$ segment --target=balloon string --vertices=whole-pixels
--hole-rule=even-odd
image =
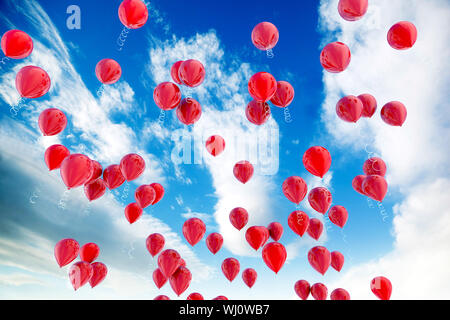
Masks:
[[[122,193],[121,200],[125,202],[127,200],[129,193],[129,183],[130,182],[126,181],[125,187]]]
[[[59,208],[63,210],[67,209],[66,208],[67,200],[68,200],[69,190],[65,190],[60,200],[59,199],[58,208]]]
[[[284,107],[283,109],[285,122],[287,123],[291,123],[293,121],[291,116],[290,111],[288,107]]]
[[[10,109],[10,113],[12,114],[13,118],[17,116],[19,111],[23,108],[23,103],[25,100],[25,98],[21,97],[20,97],[18,101],[15,105],[12,105]]]
[[[272,49],[267,49],[266,52],[267,58],[271,59],[274,58],[274,54]]]
[[[122,51],[124,45],[130,29],[129,29],[126,27],[124,27],[121,32],[119,36],[116,41],[116,44],[119,46],[118,51]]]

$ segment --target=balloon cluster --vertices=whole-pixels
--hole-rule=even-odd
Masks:
[[[388,185],[385,179],[386,169],[386,165],[384,161],[380,158],[376,157],[372,157],[365,161],[363,165],[363,171],[365,175],[357,175],[352,181],[352,186],[354,190],[363,195],[367,196],[372,199],[378,201],[383,201],[388,189]]]

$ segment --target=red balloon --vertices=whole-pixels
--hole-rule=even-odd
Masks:
[[[79,245],[77,241],[73,239],[63,239],[58,242],[55,246],[54,250],[54,254],[57,262],[60,267],[62,267],[68,264],[78,257],[79,249],[80,249]]]
[[[254,269],[250,268],[246,268],[242,273],[242,278],[245,284],[250,288],[252,288],[257,279],[257,273]]]
[[[214,254],[216,254],[221,248],[223,244],[223,238],[221,234],[217,233],[212,233],[208,235],[206,239],[206,244],[209,250]]]
[[[93,171],[91,176],[87,182],[86,183],[86,184],[91,182],[101,177],[103,172],[103,169],[101,165],[98,161],[92,160],[91,159],[93,167]]]
[[[125,177],[123,176],[119,165],[110,165],[104,170],[103,175],[103,179],[105,182],[107,187],[111,190],[112,190],[120,186],[124,183],[125,179]]]
[[[287,253],[285,247],[281,244],[277,242],[272,242],[265,245],[262,251],[262,257],[267,266],[273,271],[277,274],[284,264],[287,257]]]
[[[390,281],[390,280],[385,277],[381,276],[377,277],[375,277],[371,282],[370,287],[373,293],[381,300],[389,300],[391,296],[392,290],[392,285]]]
[[[64,130],[67,124],[67,119],[65,115],[61,110],[54,108],[48,108],[40,113],[38,121],[39,127],[44,136],[52,136],[58,134]]]
[[[204,297],[199,293],[194,292],[194,293],[189,294],[189,296],[185,299],[188,300],[204,300]]]
[[[121,67],[120,67],[119,63],[112,59],[101,59],[97,64],[95,69],[95,73],[97,78],[101,83],[106,84],[113,84],[117,82],[120,78],[122,73]]]
[[[347,68],[350,63],[351,59],[351,54],[350,50],[347,45],[341,42],[334,42],[326,45],[323,49],[320,56],[320,61],[324,69],[332,73],[339,73],[343,71]]]
[[[411,48],[415,43],[417,39],[417,30],[414,24],[410,22],[406,21],[402,21],[393,25],[388,32],[387,37],[388,42],[391,47],[398,50],[405,50]]]
[[[213,156],[217,156],[223,152],[225,148],[225,141],[221,136],[217,135],[213,135],[208,138],[206,142],[206,148],[209,153]]]
[[[181,266],[186,267],[186,263],[184,259],[182,257],[180,260],[179,266]]]
[[[350,300],[350,296],[348,292],[344,289],[340,288],[333,290],[330,296],[330,299],[333,300]]]
[[[50,171],[51,171],[55,169],[59,169],[63,160],[68,156],[70,155],[70,151],[64,146],[60,144],[56,144],[47,148],[45,152],[44,159],[46,164]]]
[[[28,57],[31,53],[33,49],[33,42],[30,36],[26,33],[20,30],[14,29],[8,31],[4,33],[1,39],[1,48],[3,52],[7,57],[15,59],[22,59]]]
[[[103,179],[99,178],[95,180],[90,182],[89,182],[84,185],[84,190],[85,194],[89,201],[92,201],[98,199],[104,195],[106,191],[106,184]]]
[[[125,209],[125,216],[129,223],[131,224],[135,222],[142,216],[143,210],[137,203],[131,203],[127,205]]]
[[[244,208],[238,207],[233,209],[232,209],[229,215],[229,218],[231,223],[236,229],[240,230],[247,224],[248,220],[248,213]]]
[[[91,264],[93,271],[93,273],[89,280],[89,281],[91,288],[94,288],[104,280],[106,276],[108,271],[106,265],[100,262],[96,262],[92,264]]]
[[[249,228],[246,231],[245,237],[250,246],[257,251],[261,246],[263,246],[268,239],[269,237],[269,232],[266,227],[260,226],[253,226]]]
[[[377,108],[377,103],[376,98],[369,94],[362,94],[358,96],[359,100],[363,103],[362,117],[366,117],[371,118],[375,112]]]
[[[44,95],[49,91],[51,84],[50,78],[46,72],[42,69],[38,67],[34,66],[24,66],[16,75],[15,84],[17,90],[22,97],[29,98],[38,98]]]
[[[362,184],[364,180],[367,177],[364,175],[357,175],[359,176],[355,176],[352,181],[352,186],[354,190],[363,195],[365,195],[365,194],[362,188]]]
[[[384,177],[386,173],[386,165],[384,161],[381,158],[377,157],[372,157],[365,161],[363,165],[363,170],[366,175],[379,175]]]
[[[170,82],[163,82],[158,85],[155,89],[153,93],[153,98],[156,104],[160,109],[165,110],[170,110],[176,108],[180,104],[181,100],[181,92],[177,85]]]
[[[222,295],[220,295],[216,297],[211,300],[230,300],[228,298]]]
[[[136,203],[138,203],[140,207],[144,209],[153,203],[156,197],[156,193],[153,187],[149,185],[140,185],[135,191],[135,197]]]
[[[310,293],[310,285],[308,281],[304,280],[300,280],[295,283],[294,289],[297,295],[303,300],[307,300],[308,297]]]
[[[164,188],[161,184],[157,183],[153,183],[149,185],[155,190],[156,194],[155,199],[152,204],[153,205],[154,205],[160,201],[163,198],[164,194]]]
[[[170,277],[170,284],[174,292],[179,296],[188,288],[192,279],[192,275],[191,273],[187,268],[180,266]]]
[[[292,176],[290,177],[289,177],[283,182],[282,187],[283,192],[287,199],[296,204],[298,204],[303,200],[306,195],[307,191],[307,185],[305,181],[300,177],[296,176]]]
[[[143,158],[139,155],[137,154],[128,154],[123,157],[120,162],[120,169],[122,173],[126,180],[131,181],[136,179],[144,172],[145,168],[145,162]]]
[[[72,265],[69,270],[69,277],[74,290],[76,290],[84,285],[89,281],[93,274],[93,270],[92,265],[88,263],[83,261],[81,261]]]
[[[283,233],[283,229],[282,225],[278,222],[273,222],[269,224],[268,228],[270,237],[275,241],[279,241]]]
[[[324,284],[320,283],[316,283],[311,286],[311,294],[315,300],[326,300],[328,294],[328,290],[326,286]]]
[[[377,201],[382,202],[384,198],[387,193],[388,186],[386,181],[384,177],[377,175],[369,175],[363,180],[362,187],[363,190],[365,195],[366,195],[372,199]]]
[[[271,49],[275,47],[279,39],[279,34],[278,30],[275,25],[269,22],[261,22],[254,27],[251,35],[252,41],[256,48],[263,50],[267,50]]]
[[[157,288],[160,289],[166,283],[168,279],[164,275],[158,267],[157,269],[155,269],[152,275],[153,280]]]
[[[167,249],[160,253],[158,257],[158,266],[161,271],[166,277],[170,277],[178,268],[180,265],[181,261],[181,257],[178,252],[172,249]]]
[[[381,110],[381,117],[384,122],[392,126],[402,126],[406,119],[407,115],[407,110],[405,106],[400,102],[396,101],[392,101],[383,106]]]
[[[80,257],[81,261],[86,261],[84,262],[92,263],[99,256],[100,250],[97,244],[93,243],[86,243],[81,247],[80,252]]]
[[[323,275],[325,274],[329,267],[331,263],[331,255],[330,253],[325,247],[321,246],[316,246],[309,250],[308,255],[308,260],[311,266],[317,271]]]
[[[309,223],[307,231],[308,233],[313,239],[318,240],[320,237],[323,231],[323,226],[322,222],[319,219],[313,218],[309,220]]]
[[[331,222],[336,225],[342,228],[344,227],[348,219],[348,213],[346,209],[342,206],[338,205],[332,207],[328,213],[328,216]]]
[[[247,105],[246,110],[246,116],[248,120],[252,123],[256,125],[261,125],[265,123],[270,118],[271,112],[269,105],[265,102],[261,102],[253,100]]]
[[[170,298],[168,296],[164,295],[160,295],[156,296],[153,300],[170,300]]]
[[[201,105],[195,99],[191,98],[186,98],[182,100],[181,101],[181,102],[176,109],[176,114],[179,121],[186,125],[190,125],[193,124],[199,120],[201,116],[202,112]]]
[[[147,249],[149,252],[153,257],[159,253],[163,248],[165,244],[165,240],[163,236],[161,234],[157,233],[153,233],[148,236],[146,240],[146,245]]]
[[[288,218],[288,224],[292,231],[293,231],[301,237],[303,236],[307,229],[309,225],[309,218],[307,214],[301,211],[298,211],[298,210],[291,213]]]
[[[191,218],[184,222],[182,230],[183,234],[186,239],[191,245],[192,246],[194,246],[201,240],[205,233],[206,229],[206,227],[204,223],[201,219],[197,218]]]
[[[179,69],[181,65],[184,61],[178,61],[174,63],[171,68],[171,76],[174,82],[178,84],[182,84],[182,82],[180,78],[179,77]]]
[[[248,182],[251,178],[253,175],[254,170],[253,165],[249,162],[244,160],[239,162],[234,165],[233,171],[234,175],[238,180],[244,184]]]
[[[62,162],[60,168],[60,173],[63,181],[68,188],[69,189],[77,187],[82,185],[86,183],[92,174],[93,166],[91,160],[86,156],[82,154],[73,154],[66,157]]]
[[[348,21],[355,21],[360,19],[364,16],[367,11],[368,7],[368,0],[339,0],[338,9],[338,11],[342,18]]]
[[[313,146],[306,151],[303,156],[303,163],[305,167],[310,173],[314,175],[322,178],[328,171],[331,165],[331,156],[327,149],[323,147],[319,146]]]
[[[336,106],[336,112],[339,118],[347,122],[351,122],[356,123],[360,118],[362,114],[363,108],[363,104],[360,99],[354,96],[350,95],[345,97],[344,97],[339,100]]]
[[[328,210],[331,204],[332,200],[332,196],[330,192],[330,191],[323,187],[318,187],[311,190],[308,195],[308,200],[312,208],[318,212],[325,214]]]
[[[277,83],[274,77],[270,73],[264,72],[258,72],[251,77],[248,83],[248,90],[253,99],[257,101],[265,102],[271,99],[275,94],[277,90]]]
[[[223,274],[224,274],[227,279],[231,282],[234,280],[239,273],[240,269],[240,264],[238,260],[234,258],[228,258],[223,261],[223,262],[221,266]]]
[[[120,5],[118,11],[119,18],[122,24],[128,28],[133,29],[137,29],[143,26],[147,22],[148,18],[148,11],[147,7],[143,1],[139,0],[124,0]]]
[[[340,272],[343,266],[344,262],[344,258],[343,254],[337,251],[333,251],[332,253],[331,251],[331,266],[336,270],[339,272]]]
[[[205,69],[202,63],[197,60],[192,59],[183,61],[179,67],[179,78],[182,83],[187,86],[192,87],[196,87],[202,84],[204,80],[205,76]]]
[[[275,106],[284,108],[291,104],[294,98],[295,93],[293,88],[291,84],[289,82],[285,81],[278,81],[277,84],[277,89],[275,94],[270,100]]]

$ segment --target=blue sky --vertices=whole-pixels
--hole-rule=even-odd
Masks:
[[[150,299],[159,294],[151,279],[156,262],[145,250],[145,238],[152,232],[164,233],[170,246],[180,251],[194,275],[192,285],[180,298],[196,290],[209,299],[222,294],[232,298],[295,299],[293,285],[299,279],[327,284],[330,292],[338,286],[348,289],[353,298],[375,298],[370,292],[369,281],[378,274],[390,277],[394,286],[393,298],[413,297],[405,270],[415,258],[414,249],[407,246],[421,239],[417,253],[448,261],[448,249],[443,243],[450,239],[448,230],[440,230],[439,236],[423,239],[423,228],[434,234],[436,227],[449,221],[448,198],[433,191],[445,189],[449,183],[448,152],[441,145],[448,145],[448,116],[436,117],[448,97],[442,93],[448,82],[448,76],[439,72],[443,65],[435,66],[436,54],[446,56],[445,34],[436,35],[449,13],[449,4],[437,0],[425,5],[401,0],[394,5],[385,0],[370,6],[366,18],[354,23],[344,22],[337,14],[337,1],[230,1],[226,3],[211,1],[153,1],[149,5],[149,20],[143,28],[130,31],[121,50],[116,41],[123,28],[117,16],[118,1],[3,1],[0,6],[0,33],[15,28],[26,31],[34,40],[35,48],[31,56],[21,61],[7,60],[1,65],[0,122],[1,140],[0,169],[2,173],[0,204],[0,298],[123,298]],[[172,62],[195,58],[205,63],[206,82],[192,93],[204,107],[201,121],[187,131],[197,143],[215,133],[238,136],[241,143],[254,144],[255,137],[268,132],[279,137],[279,155],[269,160],[278,167],[276,174],[266,175],[258,169],[251,182],[242,187],[232,177],[233,155],[233,142],[221,157],[213,159],[205,153],[201,164],[175,164],[170,154],[180,145],[174,138],[183,128],[172,112],[167,112],[163,125],[158,123],[159,110],[152,100],[153,89],[160,82],[170,80],[169,71]],[[124,153],[134,152],[142,154],[149,165],[143,177],[89,205],[80,189],[66,193],[57,172],[49,173],[43,161],[44,148],[59,141],[75,152],[84,152],[105,166],[119,162]],[[326,185],[333,193],[333,204],[346,206],[350,219],[342,231],[327,220],[323,237],[317,243],[305,235],[301,240],[287,227],[287,217],[296,207],[282,195],[281,184],[290,175],[302,176],[310,186]],[[73,237],[81,244],[94,241],[102,248],[99,259],[111,269],[104,283],[93,290],[86,287],[73,293],[65,269],[59,270],[53,257],[53,246],[59,239]],[[284,227],[282,242],[288,249],[288,261],[276,277],[264,264],[260,256],[252,253],[241,235],[229,226],[228,211],[237,206],[248,208],[251,218],[250,224],[265,225],[278,220]],[[282,109],[272,107],[272,119],[259,129],[245,119],[245,106],[250,100],[246,85],[249,77],[257,71],[269,71],[278,80],[287,80],[294,86],[296,97],[289,108],[293,121],[285,122]],[[382,208],[352,190],[351,180],[360,173],[368,152],[382,157],[387,161],[389,190]],[[48,71],[53,87],[45,97],[25,102],[15,118],[9,108],[19,100],[14,85],[14,75],[23,65],[36,64]],[[342,95],[367,93],[373,93],[378,99],[378,111],[372,119],[363,119],[356,125],[344,123],[334,113],[334,105]],[[133,190],[141,183],[161,182],[166,190],[164,200],[147,210],[141,220],[130,226],[123,216],[124,205],[133,201]],[[215,257],[207,250],[204,240],[192,249],[181,235],[183,221],[192,216],[202,217],[207,225],[207,232],[220,231],[226,240],[223,248]],[[353,55],[349,69],[339,75],[325,74],[319,62],[320,49],[327,43],[336,40],[347,42]],[[318,243],[343,253],[347,260],[340,274],[331,268],[324,277],[314,271],[305,258],[307,251]],[[390,25],[401,20],[411,20],[419,29],[419,41],[409,52],[397,52],[389,48],[384,38]],[[323,180],[312,177],[301,164],[304,151],[312,145],[322,145],[330,151],[333,160],[330,172]],[[270,60],[252,45],[250,38],[252,27],[262,21],[270,21],[278,27],[281,37]],[[69,125],[59,137],[42,138],[36,123],[39,112],[50,106],[60,108],[68,115]],[[100,86],[94,71],[96,63],[103,58],[113,58],[121,64],[123,73],[119,83],[107,87],[101,98],[96,93]],[[254,267],[259,279],[250,291],[239,277],[230,285],[221,272],[220,264],[228,256],[240,260],[241,268]],[[388,127],[380,120],[379,111],[384,103],[399,99],[408,107],[408,122],[401,129]],[[81,30],[68,30],[66,8],[74,3],[81,8]],[[424,287],[433,289],[450,276],[448,271],[439,269]],[[311,216],[321,218],[305,202],[301,208]],[[426,23],[430,14],[442,17],[431,25]],[[167,284],[160,292],[176,298]],[[432,165],[422,154],[435,154]],[[62,201],[68,203],[65,210],[57,206]],[[448,289],[441,287],[440,295],[449,294]],[[427,197],[418,201],[414,194]],[[421,269],[409,272],[417,276]]]

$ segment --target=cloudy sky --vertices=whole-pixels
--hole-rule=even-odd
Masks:
[[[19,28],[33,37],[34,51],[24,60],[1,59],[0,78],[0,299],[151,299],[161,293],[177,299],[168,284],[158,291],[150,277],[157,264],[145,249],[145,238],[156,231],[166,236],[167,246],[180,252],[194,276],[190,287],[179,299],[196,290],[209,299],[222,294],[231,299],[295,299],[294,284],[299,279],[326,284],[330,291],[339,287],[347,289],[353,299],[376,299],[370,290],[370,279],[383,274],[393,283],[392,299],[415,299],[450,298],[450,264],[449,155],[450,132],[448,115],[450,4],[445,0],[371,0],[366,16],[358,22],[345,22],[337,13],[337,0],[307,1],[231,1],[219,4],[213,1],[147,1],[150,17],[144,28],[129,31],[124,42],[116,42],[123,29],[116,12],[121,1],[10,1],[0,3],[0,33]],[[81,188],[67,191],[57,171],[49,172],[42,158],[46,147],[61,142],[73,152],[82,152],[106,166],[118,163],[125,153],[140,153],[148,166],[143,176],[89,204]],[[322,218],[326,227],[319,241],[297,236],[287,226],[287,217],[296,207],[282,195],[281,184],[290,175],[302,176],[310,187],[326,185],[333,193],[333,204],[346,206],[350,219],[342,231],[303,202],[300,207],[311,217]],[[158,83],[170,80],[170,67],[176,60],[199,59],[206,67],[206,81],[190,93],[202,104],[203,114],[194,126],[187,128],[176,119],[175,112],[167,112],[162,120],[151,94]],[[93,290],[87,285],[74,293],[68,280],[67,267],[59,269],[53,255],[54,244],[62,238],[74,238],[81,244],[95,241],[101,248],[98,260],[109,266],[106,280]],[[269,71],[277,79],[291,82],[297,94],[289,110],[292,121],[287,121],[282,109],[273,107],[270,121],[258,128],[245,118],[245,106],[251,99],[246,87],[249,77],[257,71]],[[229,210],[241,205],[251,214],[248,226],[280,221],[284,228],[282,242],[288,250],[288,261],[276,276],[245,241],[244,232],[235,230],[228,221]],[[381,156],[387,164],[388,193],[382,205],[357,194],[351,187],[352,177],[362,173],[362,163],[371,155]],[[45,68],[53,82],[50,91],[43,98],[20,101],[14,83],[15,75],[25,64]],[[352,125],[336,117],[335,104],[343,95],[371,93],[379,100],[377,114]],[[167,191],[162,201],[146,211],[138,222],[130,226],[124,216],[124,207],[133,200],[134,189],[142,183],[161,182]],[[224,237],[224,248],[213,257],[203,240],[192,249],[180,232],[184,220],[198,216],[207,224],[207,233],[220,232]],[[320,50],[328,41],[344,41],[353,52],[350,67],[341,74],[324,73],[319,61]],[[347,260],[340,274],[332,268],[322,277],[307,263],[306,252],[317,243],[342,252]],[[281,33],[272,60],[250,43],[251,29],[260,21],[272,21]],[[404,19],[416,24],[419,39],[411,50],[395,51],[386,42],[386,33],[393,24]],[[305,150],[314,145],[322,145],[330,151],[333,161],[330,171],[322,180],[314,177],[303,168],[302,157]],[[37,124],[38,113],[51,106],[64,110],[69,122],[64,132],[55,137],[42,137]],[[239,276],[231,285],[221,272],[220,263],[229,256],[239,259],[242,269],[252,266],[259,274],[254,288],[248,289]],[[118,60],[124,73],[118,83],[102,88],[95,76],[95,64],[104,57]],[[388,126],[380,119],[379,108],[391,100],[403,101],[409,114],[402,128]],[[233,163],[250,157],[256,168],[254,178],[244,186],[233,178]],[[215,159],[205,152],[203,142],[212,134],[221,134],[227,142],[226,152]],[[81,8],[81,30],[67,29],[67,7],[74,4]],[[19,109],[17,116],[10,112],[12,105]]]

